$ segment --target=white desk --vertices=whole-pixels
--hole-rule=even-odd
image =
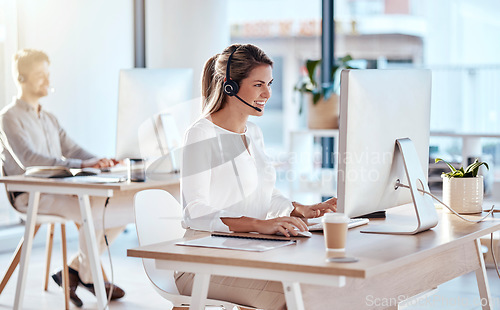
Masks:
[[[104,284],[103,275],[101,271],[93,220],[89,197],[90,196],[112,197],[115,191],[138,191],[151,188],[161,188],[173,192],[174,196],[179,192],[179,176],[172,176],[170,180],[160,181],[151,181],[139,183],[132,183],[128,182],[120,183],[95,184],[85,183],[75,183],[57,179],[30,178],[21,176],[9,176],[0,178],[0,183],[5,183],[8,191],[29,192],[29,202],[25,227],[24,244],[22,248],[19,272],[14,305],[14,309],[22,309],[22,305],[29,260],[32,246],[33,236],[39,203],[40,194],[45,193],[75,195],[78,196],[84,231],[85,241],[89,250],[89,255],[91,271],[96,293],[98,309],[104,309],[107,301]]]
[[[322,234],[315,233],[311,239],[301,239],[297,244],[261,253],[207,248],[199,248],[174,245],[179,240],[150,245],[128,250],[128,256],[156,259],[156,268],[192,272],[196,273],[193,289],[193,302],[190,309],[201,309],[207,297],[210,275],[218,275],[279,281],[283,283],[288,310],[307,309],[397,309],[397,306],[367,305],[367,295],[397,299],[401,295],[411,297],[436,287],[441,284],[471,271],[475,271],[480,295],[486,302],[482,310],[490,309],[490,293],[479,238],[500,229],[500,219],[491,219],[479,224],[470,224],[459,220],[456,216],[439,212],[440,222],[435,228],[413,236],[365,234],[360,233],[360,227],[348,231],[347,254],[358,258],[359,262],[350,264],[330,263],[325,261],[324,239]],[[313,307],[309,304],[304,305],[303,295],[310,302],[318,288],[313,285],[329,286],[324,293],[335,297],[335,305],[324,303],[332,300],[316,296]],[[395,209],[388,211],[388,220],[401,219],[409,219],[408,212]],[[370,225],[375,225],[385,220],[372,220]]]

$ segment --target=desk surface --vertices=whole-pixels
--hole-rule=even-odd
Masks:
[[[414,235],[390,235],[361,233],[363,226],[349,230],[346,251],[348,256],[358,257],[359,262],[346,264],[336,263],[330,263],[325,261],[324,239],[322,233],[314,233],[312,238],[299,238],[297,244],[264,252],[247,252],[243,251],[181,246],[174,245],[178,240],[160,243],[128,250],[128,256],[136,257],[222,265],[251,267],[278,270],[334,275],[341,275],[360,278],[368,278],[394,269],[412,262],[419,262],[429,258],[438,253],[458,246],[500,229],[500,219],[489,218],[484,222],[477,224],[472,224],[465,222],[450,214],[439,212],[439,224],[433,229]],[[387,220],[371,220],[370,225],[375,225],[388,221],[407,221],[414,218],[408,214],[413,211],[402,207],[387,211]],[[196,237],[181,239],[186,240],[202,237],[202,233]]]
[[[145,182],[131,182],[109,183],[79,183],[59,178],[43,178],[27,177],[20,175],[18,176],[8,176],[0,177],[0,183],[10,184],[43,186],[74,187],[93,189],[105,189],[121,191],[134,190],[139,190],[151,188],[156,188],[171,185],[178,184],[180,180],[180,175],[173,175],[163,180],[149,180]],[[101,176],[105,177],[106,173]]]

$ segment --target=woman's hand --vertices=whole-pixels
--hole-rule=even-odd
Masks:
[[[295,230],[303,231],[307,231],[308,228],[304,221],[296,217],[285,216],[283,217],[275,218],[266,220],[262,220],[248,217],[232,218],[221,218],[222,222],[227,225],[230,231],[239,232],[257,232],[263,234],[275,234],[280,232],[287,237],[291,235],[296,236],[299,234]]]
[[[337,208],[337,198],[333,197],[323,202],[317,204],[311,205],[303,205],[293,201],[294,209],[291,213],[291,216],[294,216],[308,218],[312,218],[319,217],[329,212],[336,212]]]
[[[285,236],[290,238],[290,235],[297,236],[298,234],[297,229],[301,231],[307,231],[308,228],[304,221],[296,217],[292,217],[285,216],[272,219],[264,220],[258,220],[255,227],[257,232],[263,234],[275,234],[279,232]]]

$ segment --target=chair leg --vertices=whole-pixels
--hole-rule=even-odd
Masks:
[[[66,231],[65,224],[61,222],[61,233],[63,261],[63,287],[65,298],[65,309],[68,310],[69,308],[69,275],[67,261],[67,257],[66,236]]]
[[[110,282],[109,281],[106,274],[103,266],[101,262],[101,268],[103,276],[103,280],[106,282]]]
[[[24,237],[22,237],[12,257],[10,262],[9,267],[4,275],[0,284],[0,294],[1,294],[6,285],[16,268],[19,263],[21,254],[22,247],[24,242]],[[41,225],[37,224],[34,231],[34,235],[35,237]]]
[[[49,276],[50,270],[51,258],[53,242],[54,232],[54,228],[55,224],[53,223],[49,223],[51,224],[48,224],[47,236],[46,247],[46,264],[45,273],[44,286],[44,290],[47,291],[48,289]]]

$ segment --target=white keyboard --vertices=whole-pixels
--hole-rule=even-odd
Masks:
[[[348,224],[348,229],[356,227],[370,223],[368,218],[355,218],[350,220]],[[313,225],[308,226],[310,232],[311,231],[321,231],[323,230],[323,226],[321,222],[322,221],[317,222],[317,219],[313,219],[316,220],[315,223],[309,223]],[[311,220],[308,221],[311,222]]]

